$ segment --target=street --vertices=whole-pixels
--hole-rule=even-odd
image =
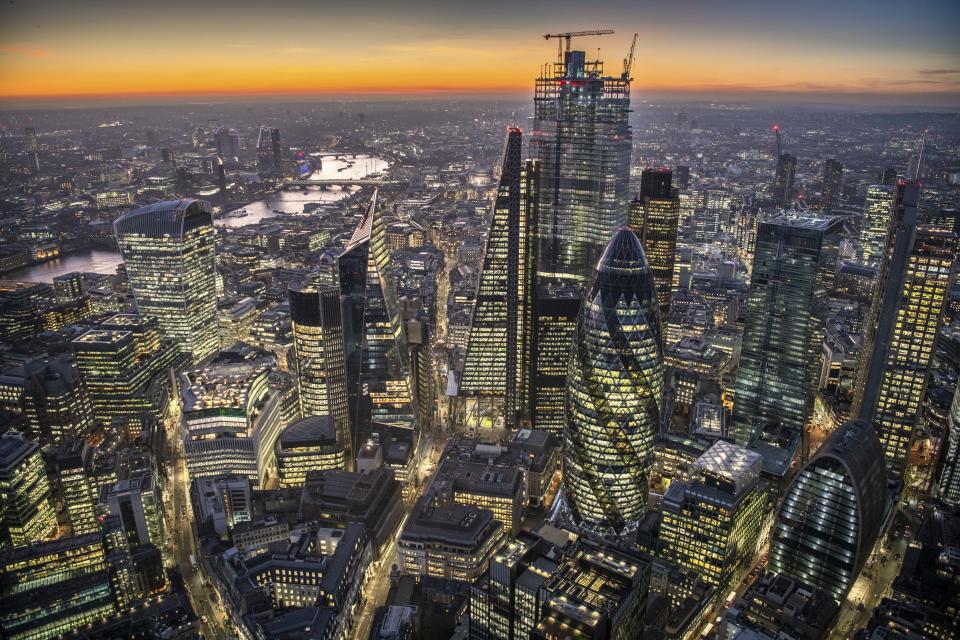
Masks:
[[[199,559],[194,547],[194,542],[187,470],[183,453],[183,446],[179,436],[179,403],[175,410],[171,411],[166,426],[172,459],[168,462],[173,466],[172,481],[172,499],[167,501],[168,508],[165,512],[168,534],[168,542],[166,558],[169,564],[179,568],[195,611],[201,618],[201,631],[205,637],[226,640],[231,636],[227,631],[228,619],[222,608],[210,601],[216,590],[205,586],[202,572],[194,570],[189,556],[193,555]]]

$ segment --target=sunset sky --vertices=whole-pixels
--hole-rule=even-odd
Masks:
[[[475,0],[470,2],[281,0],[183,1],[0,0],[0,101],[87,96],[452,92],[529,94],[540,65],[556,56],[556,44],[541,39],[544,32],[602,28],[616,28],[616,35],[576,41],[589,52],[599,51],[612,70],[618,70],[634,31],[639,33],[634,74],[636,92],[659,95],[736,97],[802,95],[825,99],[960,106],[960,0],[854,0],[762,1],[758,0],[582,1]]]

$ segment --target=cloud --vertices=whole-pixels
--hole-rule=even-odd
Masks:
[[[933,68],[928,69],[921,69],[917,72],[922,75],[949,75],[960,74],[960,69],[953,69]]]
[[[30,46],[16,45],[8,45],[6,46],[0,46],[0,54],[4,53],[9,54],[19,55],[37,58],[41,58],[49,56],[50,52],[44,49]]]

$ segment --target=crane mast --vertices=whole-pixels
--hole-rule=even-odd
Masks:
[[[638,34],[634,33],[628,56],[623,62],[623,71],[622,78],[625,80],[631,80],[630,75],[631,75],[634,56],[635,47],[637,40]]]

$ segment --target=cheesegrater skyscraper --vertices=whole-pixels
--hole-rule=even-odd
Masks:
[[[460,394],[466,397],[468,422],[475,422],[483,411],[486,403],[491,402],[498,413],[502,410],[508,428],[512,428],[518,415],[526,403],[527,384],[524,373],[529,371],[529,361],[535,264],[533,260],[536,240],[537,168],[534,161],[522,162],[522,131],[517,128],[510,128],[507,135],[498,190],[474,307],[470,334],[460,384]]]

